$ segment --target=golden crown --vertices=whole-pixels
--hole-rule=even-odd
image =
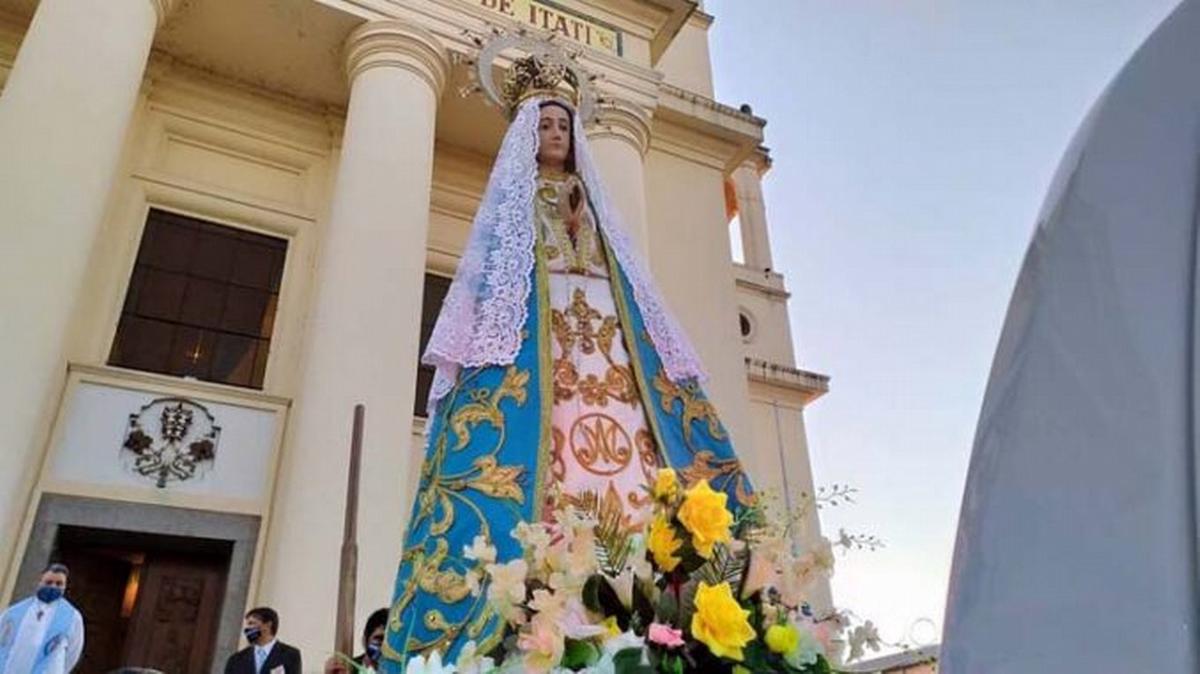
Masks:
[[[563,63],[556,62],[539,55],[531,55],[515,60],[507,71],[500,88],[502,98],[509,107],[514,108],[526,99],[536,96],[566,98],[573,106],[577,104],[578,82],[575,73]]]
[[[552,35],[538,40],[523,28],[514,33],[507,33],[495,28],[490,38],[472,37],[480,51],[473,64],[472,75],[474,82],[461,93],[466,94],[482,91],[490,102],[501,108],[509,119],[513,118],[522,102],[536,96],[558,99],[571,105],[584,123],[591,119],[595,105],[595,99],[590,83],[596,78],[588,75],[577,62],[578,54],[564,49],[554,42]],[[497,86],[493,67],[506,50],[521,50],[525,55],[511,59],[501,81]]]

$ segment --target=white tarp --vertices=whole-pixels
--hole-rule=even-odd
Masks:
[[[1200,0],[1188,0],[1159,27],[1097,103],[1066,156],[1051,191],[1014,292],[981,413],[963,502],[949,594],[940,670],[941,674],[1151,673],[1200,673],[1197,651],[1197,223],[1200,180]]]

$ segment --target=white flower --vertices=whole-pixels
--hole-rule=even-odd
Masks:
[[[495,670],[495,665],[494,660],[490,657],[483,656],[477,652],[477,647],[476,642],[472,640],[467,642],[460,651],[457,662],[458,674],[488,674]]]
[[[618,576],[614,577],[605,575],[608,583],[616,593],[620,601],[625,608],[632,608],[633,596],[634,572],[630,567],[626,567]]]
[[[500,668],[496,670],[496,674],[526,674],[526,666],[523,657],[518,656],[516,657],[511,656],[506,657]]]
[[[785,660],[795,668],[802,669],[807,666],[816,664],[818,656],[825,655],[823,646],[814,634],[804,624],[792,623],[799,635],[799,642],[796,649],[785,655]]]
[[[497,553],[496,549],[488,543],[487,538],[482,535],[477,535],[473,540],[471,546],[464,546],[463,551],[463,556],[468,560],[477,561],[487,564],[495,563]]]
[[[653,579],[653,568],[648,559],[644,534],[638,533],[630,536],[630,550],[626,567],[631,570],[636,577]]]
[[[481,583],[483,579],[483,573],[478,569],[471,569],[463,575],[464,582],[467,586],[472,596],[478,597],[481,593]]]
[[[637,648],[642,649],[642,664],[648,664],[648,660],[645,653],[645,642],[643,638],[638,636],[631,631],[627,631],[609,639],[602,644],[602,652],[610,657],[614,656],[621,651],[630,648]]]
[[[519,542],[526,553],[531,559],[534,568],[540,568],[543,564],[552,539],[551,533],[546,525],[542,523],[519,522],[511,535]]]
[[[528,565],[524,559],[519,558],[503,564],[488,564],[486,570],[491,580],[487,599],[504,619],[512,625],[524,623],[524,612],[521,606],[525,602]]]
[[[595,623],[589,618],[587,610],[578,598],[572,597],[565,601],[561,618],[561,622],[565,636],[572,639],[579,640],[589,639],[603,635],[606,631],[606,627]]]
[[[457,674],[457,668],[453,665],[443,665],[440,652],[435,650],[428,659],[418,655],[410,659],[404,669],[405,674]]]
[[[820,542],[816,545],[810,554],[811,554],[817,568],[828,574],[831,574],[835,565],[835,557],[833,551],[833,545],[828,538],[822,537]],[[842,535],[846,534],[843,530]]]
[[[866,648],[876,652],[880,650],[881,644],[877,629],[871,621],[867,621],[862,625],[855,627],[851,632],[848,639],[850,651],[848,661],[853,661],[863,657]]]

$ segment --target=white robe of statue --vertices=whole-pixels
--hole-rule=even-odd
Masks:
[[[945,674],[1141,673],[1176,674],[1200,672],[1197,642],[1198,599],[1197,496],[1200,372],[1197,343],[1200,333],[1197,219],[1200,211],[1200,0],[1187,0],[1159,27],[1099,100],[1074,141],[1052,187],[1012,298],[983,404],[963,502],[948,601],[940,673]]]

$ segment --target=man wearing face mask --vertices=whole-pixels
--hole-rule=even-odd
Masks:
[[[382,651],[382,646],[386,633],[386,628],[389,612],[388,608],[382,608],[373,612],[368,618],[362,636],[365,652],[356,659],[357,663],[376,671],[381,671]]]
[[[385,637],[389,610],[385,608],[380,608],[370,614],[366,622],[362,635],[363,653],[353,659],[354,664],[372,671],[381,671],[382,653],[382,645]],[[351,674],[351,667],[340,657],[335,655],[330,657],[326,662],[323,674]]]
[[[273,609],[265,607],[251,609],[245,616],[243,633],[250,646],[229,657],[226,663],[225,674],[301,674],[301,655],[299,650],[276,639],[279,626],[279,616]]]
[[[80,659],[84,642],[84,629],[82,617],[77,609],[64,598],[69,573],[67,567],[61,564],[51,564],[43,572],[35,595],[12,605],[0,617],[0,674],[65,674],[73,669]]]

